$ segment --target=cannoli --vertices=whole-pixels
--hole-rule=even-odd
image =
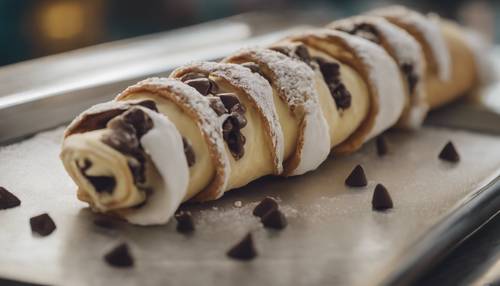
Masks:
[[[315,29],[290,36],[267,47],[247,48],[230,55],[221,62],[197,62],[178,68],[167,78],[150,78],[127,88],[112,101],[94,106],[77,117],[66,129],[61,155],[64,166],[78,187],[77,196],[95,211],[115,215],[135,224],[145,225],[166,223],[182,202],[216,200],[225,193],[266,175],[293,176],[313,171],[331,154],[348,154],[357,150],[366,142],[394,126],[413,128],[420,126],[428,110],[449,102],[476,85],[480,77],[480,53],[459,26],[432,16],[427,16],[399,7],[373,11],[368,15],[332,22],[327,28]]]

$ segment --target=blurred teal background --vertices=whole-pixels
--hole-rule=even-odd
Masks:
[[[278,13],[291,10],[320,10],[324,13],[331,13],[333,19],[358,13],[374,7],[397,3],[411,6],[425,12],[434,11],[444,16],[465,22],[484,32],[492,40],[499,39],[498,31],[495,35],[495,27],[500,25],[497,15],[500,10],[500,1],[455,1],[451,0],[441,1],[432,0],[410,1],[368,1],[344,0],[340,1],[288,0],[147,0],[138,1],[101,0],[0,0],[0,66],[105,42],[163,31],[242,13],[256,11],[268,11]]]

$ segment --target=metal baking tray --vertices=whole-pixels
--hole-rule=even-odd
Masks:
[[[0,69],[0,83],[13,83],[2,87],[0,98],[0,138],[5,146],[0,147],[0,184],[18,195],[22,201],[21,207],[0,212],[0,277],[34,283],[64,285],[323,285],[409,285],[442,258],[445,254],[497,213],[500,208],[500,136],[438,127],[427,126],[416,132],[391,131],[386,134],[391,153],[381,159],[377,156],[373,142],[368,143],[358,152],[350,156],[329,159],[317,170],[300,177],[286,178],[266,177],[227,194],[220,200],[203,204],[190,204],[183,206],[193,212],[196,225],[195,233],[187,236],[175,232],[175,221],[163,226],[139,227],[116,221],[114,229],[103,229],[93,224],[94,214],[75,198],[75,185],[65,173],[58,158],[63,127],[39,133],[30,138],[21,138],[68,121],[76,114],[93,103],[105,100],[138,79],[157,73],[162,74],[179,64],[195,59],[215,59],[241,46],[265,43],[290,32],[282,28],[255,34],[249,22],[241,21],[232,28],[224,24],[218,28],[205,29],[204,33],[227,31],[226,36],[199,47],[199,41],[184,49],[153,56],[141,70],[142,59],[150,54],[140,52],[156,47],[155,40],[188,42],[189,35],[196,35],[204,26],[164,35],[104,46]],[[290,225],[283,231],[265,230],[251,212],[254,206],[265,196],[277,197]],[[136,48],[140,55],[135,59],[123,59],[124,65],[110,73],[89,67],[87,72],[73,69],[88,59],[117,50]],[[122,240],[128,242],[137,265],[131,269],[117,269],[107,266],[102,260],[102,255]],[[259,256],[251,262],[232,261],[224,253],[249,230],[254,234]],[[28,222],[30,217],[47,211],[54,219],[58,228],[51,236],[42,238],[32,234]],[[393,196],[395,208],[386,212],[372,211],[370,202],[375,183],[383,183]],[[367,172],[369,187],[349,190],[344,184],[344,179],[356,164],[362,164]],[[454,165],[439,161],[436,156],[447,140],[453,140],[461,156],[461,163]],[[71,74],[67,82],[43,74],[47,65],[61,69],[61,75]],[[74,78],[92,79],[95,75],[99,80],[82,81],[81,85],[75,84]],[[21,84],[25,78],[32,78],[33,84]],[[230,29],[240,31],[231,36]]]

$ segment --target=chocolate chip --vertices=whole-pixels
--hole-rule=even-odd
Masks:
[[[401,66],[401,68],[406,78],[409,92],[411,94],[413,94],[414,91],[417,83],[418,83],[419,79],[418,75],[415,74],[413,65],[409,63],[403,63]]]
[[[133,176],[134,182],[135,183],[144,183],[146,179],[145,177],[144,170],[144,165],[145,159],[140,161],[135,158],[130,158],[128,162],[128,166]],[[137,156],[144,156],[142,155],[138,155],[142,153],[138,153]]]
[[[291,56],[292,52],[292,50],[288,47],[284,47],[278,46],[280,47],[272,47],[271,50],[273,50],[282,54],[286,56]]]
[[[127,123],[132,125],[135,128],[137,137],[140,138],[151,129],[154,127],[153,121],[151,119],[144,111],[138,108],[132,108],[117,118],[118,121],[120,118]]]
[[[456,163],[460,161],[460,157],[454,145],[450,140],[444,147],[440,153],[439,156],[440,159],[446,161],[454,163]]]
[[[208,77],[204,74],[200,73],[187,73],[182,76],[180,80],[183,82],[194,79],[202,78],[206,78]]]
[[[217,94],[217,95],[221,100],[227,110],[229,110],[234,106],[237,104],[240,104],[240,102],[237,96],[233,93],[220,93],[222,94]]]
[[[338,63],[332,62],[328,62],[325,60],[321,58],[314,58],[317,60],[320,67],[320,70],[323,76],[328,83],[334,83],[339,80],[338,79],[340,76],[340,66]]]
[[[372,208],[375,210],[384,210],[388,209],[393,208],[393,203],[390,195],[386,188],[381,184],[377,184],[374,191],[372,201]]]
[[[228,256],[234,259],[241,260],[250,260],[256,257],[257,256],[257,252],[254,244],[252,234],[248,233],[243,239],[230,249],[227,253]]]
[[[210,106],[216,113],[219,116],[228,112],[221,100],[217,97],[208,97],[209,102]]]
[[[233,126],[234,126],[239,129],[241,129],[243,128],[247,125],[247,121],[245,116],[240,113],[239,113],[236,112],[231,115],[231,119]]]
[[[209,93],[211,85],[210,82],[211,81],[207,78],[195,78],[197,79],[193,79],[185,81],[186,84],[189,85],[194,88],[201,94],[205,96]]]
[[[376,147],[378,156],[382,157],[388,153],[388,148],[386,140],[384,136],[382,135],[381,135],[376,138]]]
[[[311,61],[311,57],[307,48],[304,44],[300,44],[296,46],[295,51],[295,55],[301,60],[307,64],[309,64]]]
[[[259,65],[255,64],[257,63],[249,62],[245,62],[240,65],[249,69],[254,73],[259,73],[260,75],[261,71]]]
[[[244,150],[243,145],[245,144],[246,140],[245,136],[239,131],[233,131],[228,134],[227,139],[226,141],[229,149],[233,157],[237,160],[241,159],[242,158],[244,154]]]
[[[128,267],[132,267],[134,264],[134,260],[130,253],[128,245],[124,243],[122,243],[117,246],[109,252],[104,256],[104,259],[110,266],[124,268]]]
[[[177,213],[176,212],[175,217],[177,221],[177,226],[176,228],[178,232],[183,233],[187,233],[191,232],[195,230],[194,223],[190,212],[181,211]]]
[[[157,112],[158,112],[158,110],[156,104],[153,100],[143,100],[133,105],[139,105],[154,111]]]
[[[184,151],[189,168],[190,167],[194,165],[196,161],[195,160],[195,156],[194,151],[190,143],[183,137],[182,136]]]
[[[22,202],[16,196],[3,187],[0,187],[0,210],[12,208],[19,206]]]
[[[231,119],[231,117],[228,117],[223,123],[222,127],[224,138],[227,142],[227,139],[230,133],[233,129],[234,127],[233,123]]]
[[[129,124],[127,124],[120,120],[116,120],[112,125],[107,124],[114,127],[121,126],[120,129],[116,128],[112,129],[112,131],[104,134],[101,139],[103,143],[121,152],[126,154],[130,154],[135,153],[139,146],[139,142],[136,136],[135,132],[135,128]],[[121,128],[126,126],[133,128],[134,132],[130,132],[130,130],[123,129]]]
[[[277,209],[278,209],[278,203],[274,199],[270,197],[266,197],[255,207],[253,211],[253,215],[261,218],[271,211]]]
[[[287,226],[287,222],[286,218],[282,212],[279,209],[275,208],[266,213],[265,215],[261,217],[261,221],[265,227],[270,228],[277,229],[279,230],[284,228]]]
[[[338,108],[345,109],[349,108],[351,105],[351,95],[350,93],[341,82],[333,89],[332,95]]]
[[[210,89],[209,93],[213,94],[217,94],[219,90],[219,88],[216,82],[210,79],[209,78],[210,84]]]
[[[47,236],[51,234],[56,228],[56,226],[54,222],[51,218],[47,213],[46,213],[36,216],[30,218],[30,224],[32,232],[39,234],[41,236]]]
[[[96,192],[99,193],[105,193],[112,194],[116,185],[116,181],[114,177],[106,176],[91,176],[85,175],[86,179],[93,185]]]
[[[353,170],[350,175],[346,178],[345,183],[347,186],[354,187],[362,187],[367,186],[367,181],[365,173],[361,165],[357,165]]]

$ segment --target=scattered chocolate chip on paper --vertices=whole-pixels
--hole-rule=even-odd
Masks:
[[[381,157],[387,154],[388,152],[388,147],[387,142],[384,136],[382,135],[381,135],[376,138],[376,147],[378,156]]]
[[[372,201],[372,208],[375,210],[385,210],[393,208],[393,202],[389,193],[385,187],[381,184],[377,184],[374,191]]]
[[[440,159],[446,161],[454,163],[456,163],[460,161],[460,157],[454,145],[450,140],[443,148],[440,153],[439,156]]]
[[[362,187],[367,186],[367,181],[366,176],[364,170],[361,165],[357,165],[346,179],[345,182],[346,185],[352,187]]]
[[[194,224],[191,213],[186,211],[181,211],[177,213],[176,212],[175,217],[177,221],[177,225],[176,228],[178,232],[183,233],[189,233],[194,231],[195,229]]]
[[[32,232],[36,233],[41,236],[47,236],[51,234],[56,228],[56,226],[54,222],[50,216],[46,213],[36,216],[30,218],[30,224]]]
[[[278,208],[278,203],[274,199],[270,197],[266,197],[255,207],[253,211],[253,215],[258,217],[262,217],[270,211]]]
[[[128,245],[126,243],[122,243],[120,244],[114,248],[104,256],[104,259],[110,266],[123,268],[132,267],[134,264],[134,260],[130,252]]]
[[[257,252],[254,243],[253,238],[251,233],[248,233],[244,238],[230,249],[227,253],[228,256],[234,259],[239,260],[250,260],[256,257],[257,256]]]
[[[263,216],[261,217],[261,221],[264,226],[264,227],[279,230],[284,229],[287,225],[287,220],[284,214],[278,209],[273,209]]]
[[[10,192],[5,188],[4,187],[0,187],[0,210],[2,210],[12,208],[19,206],[21,202],[17,196]]]

